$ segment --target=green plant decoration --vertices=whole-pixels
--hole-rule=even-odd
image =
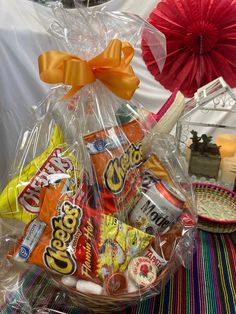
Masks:
[[[191,131],[192,137],[189,139],[192,139],[192,143],[189,148],[191,149],[191,151],[199,152],[202,154],[208,153],[214,155],[219,155],[220,153],[220,147],[213,143],[212,142],[212,136],[208,136],[205,134],[203,134],[199,137],[197,132],[193,130]]]

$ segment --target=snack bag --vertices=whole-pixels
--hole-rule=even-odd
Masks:
[[[152,154],[152,155],[148,157],[146,161],[144,162],[142,166],[142,170],[145,172],[146,171],[150,173],[154,176],[169,183],[169,184],[173,184],[173,181],[168,173],[168,172],[155,154]]]
[[[49,156],[55,148],[59,146],[63,143],[63,139],[62,134],[58,126],[55,126],[52,137],[47,149],[39,156],[34,160],[29,163],[24,169],[22,169],[21,173],[11,180],[5,188],[0,195],[0,216],[2,217],[13,218],[21,220],[26,223],[32,220],[36,216],[34,215],[37,211],[38,205],[35,204],[39,202],[39,198],[35,203],[36,197],[32,193],[32,197],[34,197],[34,202],[31,202],[32,205],[29,211],[25,211],[20,203],[18,203],[18,197],[21,198],[22,205],[24,202],[24,193],[27,189],[24,184],[20,184],[24,182],[32,181],[38,171],[37,170],[41,168]],[[39,185],[38,183],[34,184],[33,182],[33,188]],[[30,208],[30,204],[26,207]],[[54,151],[54,156],[56,153]]]
[[[64,193],[65,185],[63,181],[58,185],[41,189],[41,208],[38,217],[27,226],[23,237],[8,256],[12,255],[15,260],[28,262],[51,270],[64,275],[74,275],[79,278],[90,280],[98,280],[102,281],[113,272],[124,271],[127,267],[131,258],[143,251],[153,241],[153,237],[127,225],[118,221],[115,217],[107,215],[101,214],[86,206],[84,203],[80,204],[76,203],[73,199]]]
[[[55,125],[53,130],[51,139],[47,148],[44,152],[33,160],[26,166],[22,169],[20,169],[20,173],[10,181],[0,195],[0,215],[1,217],[18,219],[25,223],[27,223],[33,219],[39,212],[40,190],[43,187],[48,185],[52,181],[61,179],[64,177],[71,178],[71,184],[74,179],[74,185],[76,185],[76,176],[78,176],[77,162],[75,158],[65,145],[63,140],[63,136],[59,126]]]
[[[138,194],[138,189],[141,185],[141,177],[139,167],[142,163],[142,151],[141,140],[143,137],[143,132],[138,120],[133,120],[120,127],[108,128],[107,129],[90,134],[84,137],[84,140],[88,149],[93,168],[94,174],[102,194],[101,200],[104,211],[108,213],[115,213],[118,211],[128,211],[132,206]]]

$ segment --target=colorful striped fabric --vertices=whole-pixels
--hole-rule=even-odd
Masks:
[[[215,234],[199,231],[197,236],[196,245],[196,252],[192,261],[189,269],[180,268],[174,276],[170,280],[160,295],[142,302],[138,305],[121,312],[118,314],[171,314],[196,314],[200,313],[205,314],[236,314],[236,233],[228,234]],[[44,272],[33,266],[23,278],[21,287],[16,291],[7,295],[6,303],[2,308],[0,312],[4,314],[56,313],[83,314],[87,312],[85,312],[74,307],[67,298],[64,292],[57,289],[52,286]]]

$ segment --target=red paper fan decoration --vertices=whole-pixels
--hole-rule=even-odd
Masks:
[[[180,90],[186,97],[192,97],[198,88],[220,76],[232,87],[236,87],[236,0],[162,0],[149,16],[148,21],[166,36],[167,46],[167,58],[162,72],[160,73],[151,48],[147,44],[143,37],[142,44],[142,50],[143,58],[149,70],[155,78],[158,81],[167,89],[172,91],[176,88]]]

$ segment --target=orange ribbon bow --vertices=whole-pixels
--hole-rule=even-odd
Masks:
[[[48,51],[39,56],[39,71],[41,80],[45,82],[54,84],[61,83],[73,86],[63,98],[67,99],[73,95],[79,90],[87,84],[92,83],[98,79],[110,89],[114,93],[121,98],[130,100],[139,84],[139,80],[135,75],[130,63],[134,54],[134,48],[127,42],[122,42],[117,39],[113,39],[101,54],[98,55],[89,61],[82,60],[77,56],[61,51]]]

